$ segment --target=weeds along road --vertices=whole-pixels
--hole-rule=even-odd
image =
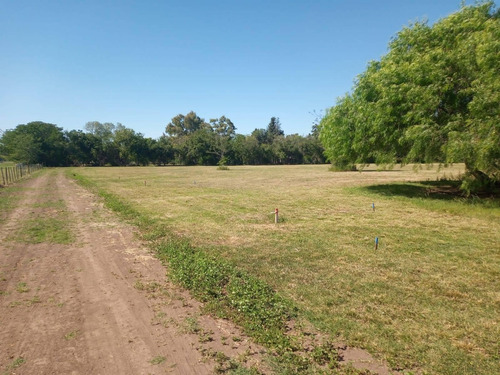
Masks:
[[[14,209],[0,214],[0,374],[204,374],[213,373],[215,366],[226,367],[229,359],[244,356],[247,363],[260,363],[260,349],[251,343],[228,322],[214,319],[200,313],[199,304],[183,291],[173,286],[166,280],[164,267],[134,236],[133,229],[115,219],[94,196],[65,177],[63,170],[50,170],[17,185],[18,202]]]

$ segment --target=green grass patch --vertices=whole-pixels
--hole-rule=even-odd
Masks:
[[[58,200],[48,200],[44,202],[40,202],[33,205],[34,208],[48,208],[61,209],[61,210],[66,208],[66,206],[64,200],[60,199]]]
[[[4,168],[8,167],[12,167],[16,166],[17,163],[16,162],[6,161],[2,161],[4,162],[0,162],[0,167]]]
[[[22,357],[17,357],[5,368],[4,375],[8,375],[12,373],[12,372],[26,363],[26,359]]]
[[[68,224],[67,220],[56,218],[44,218],[40,217],[38,218],[30,219],[24,222],[22,227],[15,236],[16,241],[33,244],[42,243],[65,244],[69,244],[74,242],[75,238]]]
[[[442,186],[432,186],[431,181],[452,180],[463,172],[460,166],[442,170],[428,169],[415,172],[410,166],[385,172],[367,168],[361,171],[332,173],[324,166],[234,167],[225,174],[213,168],[83,168],[77,170],[84,180],[110,199],[111,204],[141,225],[147,238],[156,242],[157,249],[169,263],[173,277],[207,302],[209,307],[237,321],[256,337],[274,347],[286,346],[292,354],[288,360],[299,373],[305,371],[300,358],[293,356],[296,342],[283,332],[282,322],[297,314],[304,315],[333,339],[340,339],[350,345],[366,348],[376,356],[386,358],[393,368],[437,374],[490,374],[496,372],[500,353],[500,232],[499,209],[495,199],[467,200],[449,196],[438,198],[446,189]],[[277,206],[286,220],[276,225],[272,213]],[[272,323],[261,332],[252,333],[262,323],[262,318]],[[374,238],[379,237],[379,249],[374,249]],[[326,356],[320,351],[314,353],[318,359]],[[238,318],[240,312],[250,317]]]
[[[29,287],[28,287],[26,282],[19,282],[16,286],[16,290],[20,293],[26,293],[30,291]]]
[[[33,210],[30,215],[30,218],[25,220],[19,229],[8,237],[9,239],[32,244],[44,243],[63,244],[69,244],[75,242],[75,237],[71,229],[71,221],[63,199],[53,200],[52,189],[55,187],[50,187],[47,193],[38,192],[40,200],[33,205]],[[44,173],[56,174],[57,170],[49,170]]]
[[[64,339],[68,341],[75,339],[79,334],[80,333],[79,330],[75,330],[70,332],[65,335],[64,334]]]
[[[293,308],[283,299],[278,296],[269,286],[255,278],[243,272],[237,270],[232,266],[193,247],[187,241],[179,240],[167,240],[156,246],[159,258],[170,263],[170,276],[181,285],[194,292],[195,296],[207,303],[207,309],[219,316],[230,318],[245,328],[246,332],[260,342],[274,348],[286,348],[292,346],[285,334],[287,327],[287,323],[295,314]]]
[[[157,356],[153,358],[152,358],[149,362],[154,365],[158,365],[164,363],[166,361],[166,357],[162,356]]]
[[[5,187],[0,188],[0,224],[4,222],[9,212],[11,212],[18,204],[20,198],[20,194],[23,189],[17,185]]]

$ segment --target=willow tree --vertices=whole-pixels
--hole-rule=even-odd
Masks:
[[[352,92],[339,99],[336,105],[328,110],[320,125],[320,138],[324,145],[328,159],[339,169],[351,168],[354,164],[371,162],[382,163],[465,163],[467,172],[462,187],[468,191],[486,187],[491,188],[500,183],[500,13],[494,9],[493,1],[472,6],[463,6],[461,10],[430,26],[425,22],[417,22],[402,29],[390,43],[388,53],[378,61],[370,62],[365,72],[358,76]]]

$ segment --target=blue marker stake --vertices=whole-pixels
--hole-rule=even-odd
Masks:
[[[375,205],[376,204],[372,203],[372,208],[374,212],[375,210]]]
[[[377,237],[375,237],[375,250],[379,249],[378,248],[379,238]]]

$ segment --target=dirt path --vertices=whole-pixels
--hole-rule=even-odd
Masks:
[[[9,213],[0,228],[0,374],[210,374],[217,368],[228,368],[230,357],[248,365],[261,363],[261,349],[253,344],[227,321],[219,320],[201,314],[198,303],[166,280],[165,269],[134,236],[132,228],[119,222],[105,210],[96,198],[64,176],[62,171],[54,170],[23,182],[21,199],[16,209]],[[39,223],[50,223],[52,232],[61,233],[61,238],[43,237],[43,226]]]

